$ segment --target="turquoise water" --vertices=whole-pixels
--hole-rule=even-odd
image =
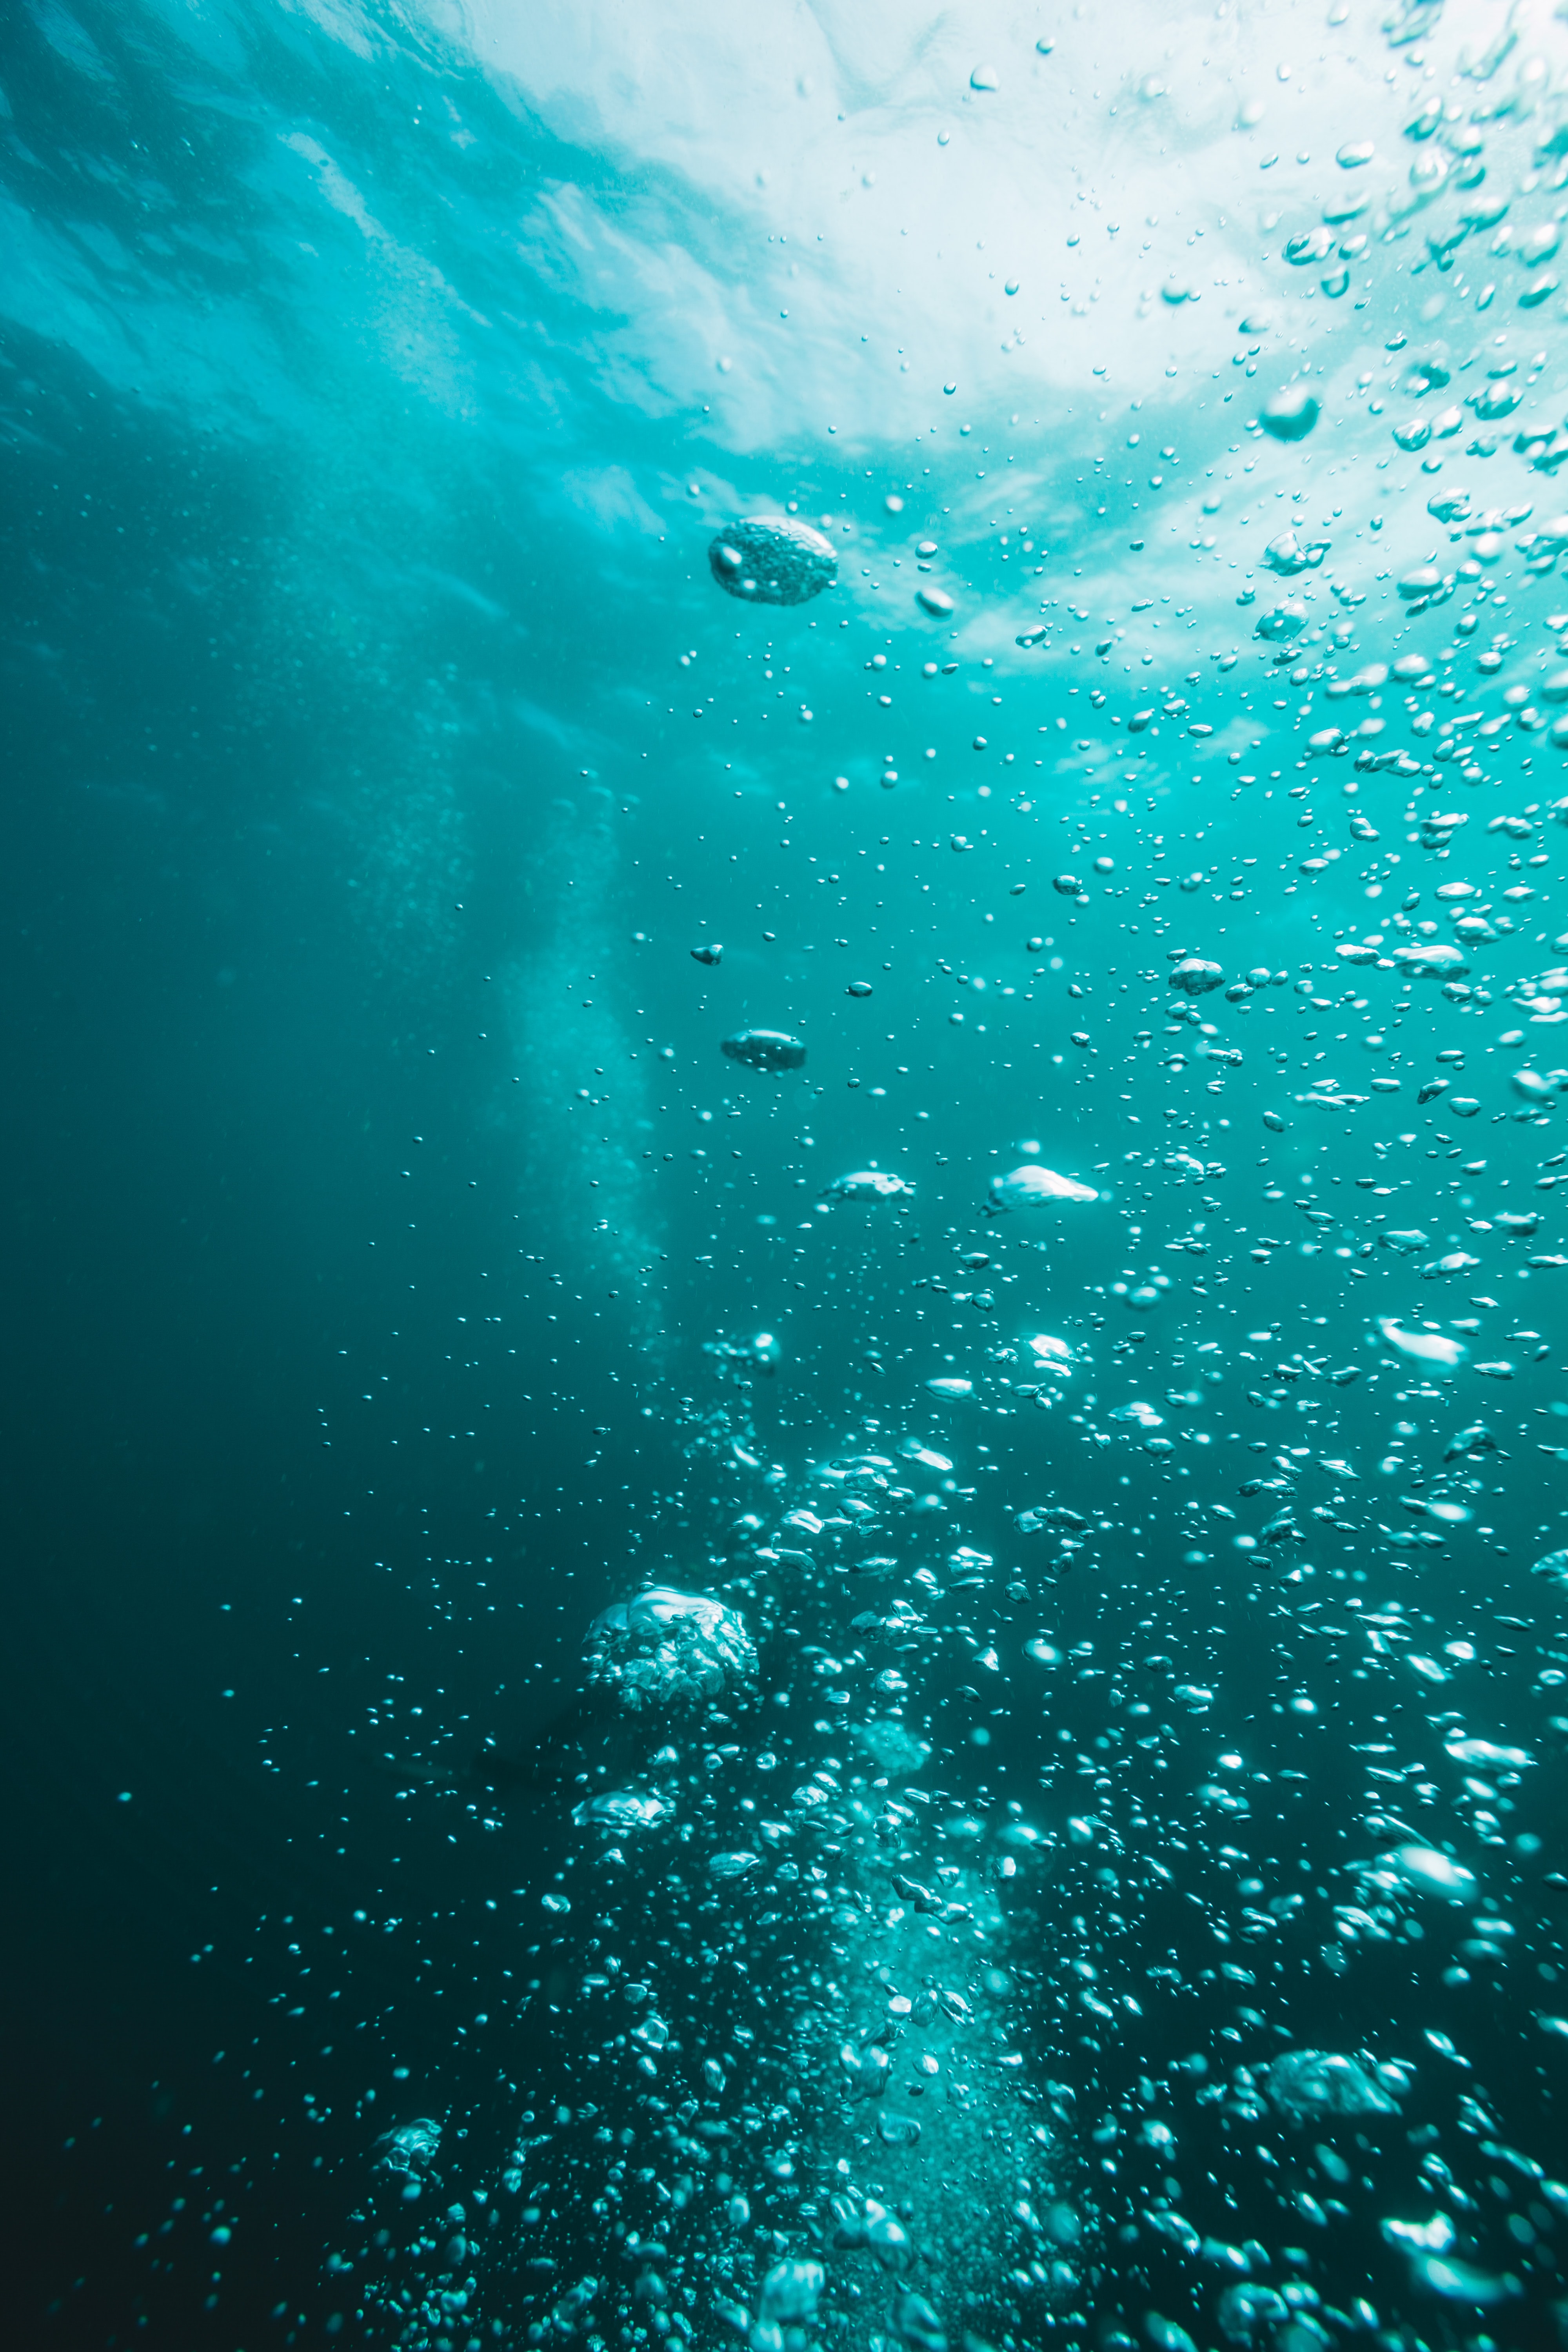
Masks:
[[[951,13],[27,7],[4,34],[11,1656],[12,2178],[27,2342],[710,2347],[1520,2347],[1561,2334],[1564,1496],[1560,867],[1568,703],[1563,586],[1564,32],[1546,10],[1338,5],[1330,10]]]

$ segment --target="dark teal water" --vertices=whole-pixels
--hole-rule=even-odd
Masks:
[[[3,28],[5,747],[7,2189],[17,2341],[75,2347],[809,2345],[1509,2348],[1560,2340],[1564,1921],[1563,1115],[1563,416],[1561,26],[1284,9],[1017,26],[997,16],[314,10],[19,8]],[[636,1709],[584,1655],[590,1625],[649,1585],[717,1596],[744,1622],[740,1668]],[[707,548],[740,518],[790,512],[828,537],[837,584],[793,607],[725,595]],[[752,1026],[802,1040],[805,1067],[770,1074],[720,1052]],[[1023,1202],[1026,1169],[1091,1196]]]

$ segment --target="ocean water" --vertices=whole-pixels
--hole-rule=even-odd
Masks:
[[[1568,457],[1568,30],[1545,0],[1090,8],[446,6],[22,0],[0,28],[5,707],[7,2291],[19,2345],[119,2347],[1061,2352],[1519,2352],[1568,2338],[1568,2066],[1566,1192]]]

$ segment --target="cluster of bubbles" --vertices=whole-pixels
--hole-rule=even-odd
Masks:
[[[731,1683],[750,1681],[756,1674],[756,1653],[742,1620],[716,1600],[660,1586],[647,1589],[600,1613],[588,1633],[587,1678],[589,1685],[613,1693],[617,1703],[629,1709],[656,1708],[714,1699]]]

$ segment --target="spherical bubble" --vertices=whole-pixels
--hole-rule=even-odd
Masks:
[[[763,2280],[759,2307],[761,2319],[774,2326],[810,2324],[815,2318],[816,2306],[826,2283],[826,2273],[821,2264],[810,2260],[786,2259],[773,2265]]]
[[[1267,2068],[1265,2079],[1269,2098],[1286,2118],[1299,2122],[1327,2114],[1350,2115],[1396,2114],[1396,2103],[1376,2075],[1358,2060],[1342,2054],[1308,2049],[1285,2053]]]
[[[744,1029],[721,1039],[721,1050],[730,1058],[759,1070],[779,1071],[802,1067],[807,1056],[805,1043],[786,1033],[760,1029]]]
[[[1220,2297],[1216,2314],[1222,2332],[1233,2343],[1248,2346],[1260,2337],[1271,2336],[1273,2329],[1289,2320],[1290,2307],[1274,2288],[1253,2284],[1228,2287]]]
[[[1081,1203],[1094,1202],[1099,1196],[1097,1190],[1034,1161],[993,1179],[989,1189],[991,1203],[996,1208],[1012,1210],[1054,1202]]]
[[[836,581],[837,561],[830,542],[814,528],[791,517],[765,516],[738,521],[715,537],[707,551],[712,576],[726,592],[742,601],[773,605],[797,605],[815,598]]]
[[[861,1170],[837,1178],[826,1188],[822,1197],[826,1199],[872,1201],[912,1196],[915,1191],[914,1183],[893,1172],[877,1170]]]
[[[1413,1892],[1428,1894],[1451,1902],[1466,1902],[1473,1899],[1479,1889],[1476,1876],[1468,1868],[1435,1848],[1410,1843],[1396,1849],[1386,1860],[1405,1885]]]
[[[1260,412],[1260,422],[1266,434],[1280,442],[1294,443],[1305,438],[1316,425],[1321,413],[1320,403],[1303,384],[1292,384],[1282,388],[1266,400]]]
[[[1197,957],[1184,957],[1173,966],[1167,984],[1192,997],[1206,993],[1222,985],[1224,979],[1224,969],[1217,963]]]
[[[710,1874],[721,1880],[734,1880],[744,1876],[759,1865],[760,1858],[755,1853],[742,1850],[718,1853],[711,1857],[708,1866]]]
[[[1300,600],[1292,599],[1279,604],[1259,617],[1255,625],[1255,635],[1267,642],[1289,641],[1298,635],[1306,624],[1306,606]]]
[[[621,1705],[630,1709],[691,1702],[717,1696],[731,1681],[750,1682],[756,1674],[756,1652],[740,1615],[709,1596],[686,1594],[667,1587],[651,1587],[602,1612],[591,1627],[586,1643],[589,1683],[612,1691]]]
[[[668,1800],[647,1790],[626,1790],[603,1793],[574,1810],[574,1821],[580,1826],[595,1824],[622,1835],[658,1826],[673,1815],[676,1807]]]
[[[426,2168],[434,2160],[439,2149],[442,2134],[441,2123],[428,2118],[419,2118],[388,2131],[377,2141],[379,2168],[385,2170],[411,2174]]]

